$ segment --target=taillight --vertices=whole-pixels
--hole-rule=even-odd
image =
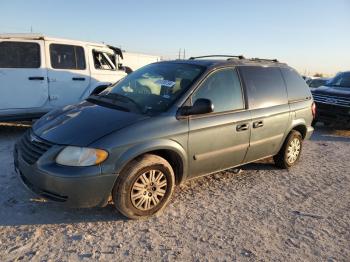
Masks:
[[[316,105],[314,101],[311,106],[312,113],[314,120],[316,116]]]

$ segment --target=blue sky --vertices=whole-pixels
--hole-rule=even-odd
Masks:
[[[118,1],[106,0],[102,1],[76,0],[45,1],[35,0],[0,0],[0,33],[15,32],[30,32],[31,26],[34,31],[52,36],[109,43],[117,45],[127,50],[161,55],[175,59],[180,48],[186,48],[186,55],[223,54],[242,54],[248,57],[256,57],[277,58],[293,66],[301,72],[320,72],[332,74],[342,70],[350,70],[350,0],[286,0],[282,1],[272,0],[247,0],[243,1],[223,0],[171,0],[138,0]]]

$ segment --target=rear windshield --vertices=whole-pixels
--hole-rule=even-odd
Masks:
[[[167,63],[163,62],[148,65],[130,74],[120,82],[106,90],[102,95],[115,94],[123,96],[133,100],[136,103],[143,113],[148,112],[163,112],[167,110],[192,84],[204,71],[205,67],[183,63]]]

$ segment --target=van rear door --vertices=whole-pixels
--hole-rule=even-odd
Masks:
[[[48,41],[46,44],[46,51],[48,55],[48,71],[49,89],[50,105],[54,107],[58,107],[76,103],[84,99],[90,83],[90,73],[86,56],[87,51],[83,46],[64,44]]]
[[[1,92],[0,99],[0,109],[13,109],[38,108],[43,107],[48,98],[48,90],[47,73],[44,52],[44,41],[40,40],[20,40],[0,39],[0,88]]]

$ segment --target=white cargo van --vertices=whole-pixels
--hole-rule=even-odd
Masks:
[[[42,35],[32,34],[2,34],[0,38],[0,121],[33,119],[39,117],[52,109],[81,101],[93,93],[100,92],[109,85],[117,81],[126,75],[125,71],[119,67],[122,54],[121,49],[103,44],[47,37]]]

